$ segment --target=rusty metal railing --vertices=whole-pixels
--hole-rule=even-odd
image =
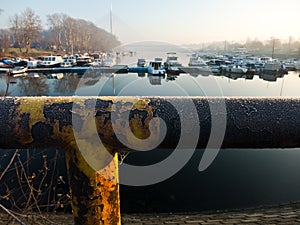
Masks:
[[[167,132],[157,148],[174,148],[178,144],[178,140],[182,134],[181,118],[176,109],[174,103],[189,112],[187,101],[191,101],[195,107],[197,115],[184,114],[185,117],[198,118],[198,121],[190,120],[188,126],[200,125],[200,134],[195,147],[204,148],[209,144],[212,133],[214,123],[220,123],[225,126],[224,133],[219,135],[222,139],[219,146],[212,145],[212,147],[232,148],[283,148],[300,147],[300,98],[244,98],[166,97],[9,97],[0,99],[0,148],[4,149],[21,148],[44,148],[57,147],[65,149],[72,197],[72,204],[75,224],[120,224],[120,206],[117,153],[129,149],[119,138],[112,124],[117,124],[121,136],[129,138],[123,129],[127,123],[136,138],[143,140],[150,136],[152,132],[156,132],[156,136],[160,136],[160,127],[161,120],[154,120],[159,117],[164,120]],[[96,131],[97,138],[101,139],[103,154],[98,152],[99,145],[88,138]]]

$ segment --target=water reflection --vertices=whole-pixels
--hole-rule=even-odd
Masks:
[[[151,85],[159,85],[163,84],[161,83],[162,79],[166,78],[164,77],[166,76],[160,76],[148,74],[148,78]]]
[[[177,91],[181,88],[184,92],[184,95],[197,96],[218,96],[221,90],[224,96],[300,96],[300,90],[298,87],[300,86],[299,72],[294,71],[290,72],[286,75],[263,74],[259,75],[237,74],[225,73],[227,74],[185,74],[175,75],[167,74],[163,76],[157,76],[144,73],[115,74],[107,73],[101,73],[98,71],[89,70],[83,76],[75,73],[39,74],[31,74],[21,77],[10,77],[6,75],[0,75],[0,96],[70,96],[75,94],[76,90],[80,89],[80,94],[88,96],[92,95],[107,96],[121,95],[144,96],[181,96],[183,92]],[[201,86],[205,84],[205,89],[209,88],[210,93],[203,93]],[[78,82],[82,79],[83,82]]]

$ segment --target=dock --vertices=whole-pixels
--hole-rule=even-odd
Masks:
[[[27,71],[27,73],[74,73],[83,74],[87,71],[93,71],[101,73],[128,73],[128,71],[129,69],[127,65],[114,65],[116,66],[108,67],[69,67],[63,68],[65,67],[51,68],[29,68]]]

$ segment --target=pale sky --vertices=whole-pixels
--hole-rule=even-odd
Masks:
[[[64,13],[72,17],[86,19],[109,31],[109,17],[110,5],[112,2],[113,8],[113,31],[120,41],[124,43],[149,40],[154,41],[161,41],[176,44],[183,44],[198,43],[229,40],[244,41],[248,38],[252,39],[257,38],[263,40],[273,37],[284,39],[288,39],[289,36],[293,36],[298,40],[300,37],[300,0],[254,0],[250,1],[236,0],[155,0],[148,1],[138,0],[57,0],[46,1],[42,0],[14,0],[12,4],[1,4],[0,8],[4,10],[0,16],[0,27],[9,27],[9,17],[17,13],[21,13],[28,7],[34,10],[42,19],[44,27],[46,24],[46,15],[54,13]]]

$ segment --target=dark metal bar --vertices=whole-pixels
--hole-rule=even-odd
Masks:
[[[61,147],[64,141],[73,135],[73,122],[82,123],[86,120],[85,114],[96,115],[91,119],[96,120],[98,134],[103,142],[118,151],[126,148],[117,138],[112,127],[111,112],[116,113],[120,123],[130,120],[131,128],[135,124],[135,134],[143,139],[150,133],[149,124],[152,118],[160,117],[165,121],[168,131],[166,137],[159,147],[168,148],[176,146],[181,131],[180,116],[174,107],[174,103],[182,105],[182,109],[186,110],[185,116],[191,116],[191,123],[199,123],[201,129],[199,141],[197,147],[205,147],[211,134],[212,118],[217,117],[216,122],[225,122],[226,130],[222,144],[222,148],[277,148],[300,147],[300,98],[204,98],[198,97],[185,98],[129,98],[115,97],[85,98],[59,97],[34,97],[30,98],[0,98],[0,121],[1,125],[0,132],[0,148],[14,148]],[[194,117],[189,114],[189,107],[186,103],[187,99],[192,100],[197,112],[199,121],[194,121]],[[126,111],[130,111],[129,118],[125,117]],[[75,128],[80,130],[80,125]],[[210,106],[214,105],[213,111]],[[135,104],[136,99],[140,101]]]

